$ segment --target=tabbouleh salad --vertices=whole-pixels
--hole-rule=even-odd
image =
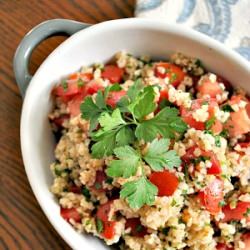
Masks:
[[[55,161],[51,165],[54,181],[51,187],[52,193],[58,198],[61,216],[73,226],[77,231],[92,234],[104,240],[107,245],[114,245],[117,249],[150,250],[173,250],[177,249],[206,250],[250,250],[250,99],[243,90],[233,88],[227,80],[220,76],[206,70],[200,60],[176,52],[168,61],[153,61],[147,56],[137,58],[125,52],[119,52],[105,65],[99,63],[86,67],[64,79],[53,88],[54,108],[49,116],[57,141],[55,152]]]

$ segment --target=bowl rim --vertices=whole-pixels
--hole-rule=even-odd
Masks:
[[[176,34],[200,43],[207,46],[212,49],[217,53],[221,53],[230,60],[236,63],[250,73],[250,63],[244,58],[236,52],[210,37],[180,24],[168,24],[167,22],[159,20],[153,20],[142,18],[128,18],[124,19],[112,20],[96,24],[80,31],[79,31],[67,39],[54,50],[44,61],[34,75],[27,90],[25,98],[23,103],[21,116],[20,129],[21,148],[25,171],[32,190],[41,208],[49,221],[63,239],[70,247],[74,249],[78,248],[71,239],[70,235],[67,235],[64,231],[58,224],[56,220],[52,215],[43,202],[39,186],[37,186],[34,178],[36,174],[32,167],[32,163],[29,159],[30,151],[26,143],[24,143],[27,131],[26,128],[29,121],[28,116],[31,107],[30,101],[35,83],[37,73],[41,71],[50,59],[61,51],[67,48],[68,45],[76,40],[81,36],[86,36],[104,29],[112,29],[118,26],[121,28],[133,27],[133,29],[140,28],[151,29],[158,31],[169,33]]]

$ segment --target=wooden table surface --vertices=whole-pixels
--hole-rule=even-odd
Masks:
[[[15,50],[23,36],[33,27],[43,21],[48,19],[59,18],[66,18],[91,23],[97,23],[106,20],[129,17],[133,16],[134,8],[134,0],[0,0],[0,105],[0,197],[0,249],[32,249],[37,250],[44,249],[48,250],[65,249],[70,249],[66,244],[54,230],[41,210],[31,190],[25,173],[21,155],[19,134],[20,117],[22,100],[15,82],[12,67],[12,61]],[[30,66],[30,71],[34,72],[41,63],[53,49],[65,39],[61,37],[55,37],[47,40],[40,45],[33,54]]]

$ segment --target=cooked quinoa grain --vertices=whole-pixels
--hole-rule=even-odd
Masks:
[[[55,149],[55,160],[50,167],[54,179],[50,189],[58,200],[61,210],[61,216],[79,232],[92,234],[104,240],[107,245],[116,244],[120,249],[147,250],[171,250],[180,249],[203,250],[226,249],[249,250],[250,244],[250,98],[242,91],[232,89],[226,80],[212,72],[207,72],[200,60],[178,53],[174,54],[169,61],[152,61],[147,55],[137,58],[123,51],[116,54],[113,60],[106,64],[97,63],[92,66],[85,66],[79,71],[62,80],[53,90],[54,108],[48,116],[58,142]]]

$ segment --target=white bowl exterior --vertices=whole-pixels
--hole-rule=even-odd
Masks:
[[[217,42],[205,36],[193,31],[179,26],[169,25],[163,22],[141,19],[124,19],[111,21],[95,25],[79,32],[68,39],[55,50],[45,61],[40,67],[33,78],[27,91],[23,106],[21,122],[21,143],[22,151],[25,167],[30,183],[35,195],[43,210],[53,225],[60,234],[73,249],[86,249],[90,250],[103,249],[107,249],[102,243],[94,238],[86,235],[77,233],[71,226],[60,217],[59,208],[58,203],[49,190],[52,180],[52,175],[50,172],[49,166],[53,159],[54,142],[47,116],[51,109],[52,101],[50,95],[51,90],[54,84],[63,77],[79,69],[84,65],[88,65],[95,62],[105,62],[118,51],[125,50],[134,55],[149,55],[155,58],[166,58],[174,52],[181,52],[201,59],[207,68],[231,81],[234,85],[244,87],[250,94],[250,68],[249,63],[238,55]]]

